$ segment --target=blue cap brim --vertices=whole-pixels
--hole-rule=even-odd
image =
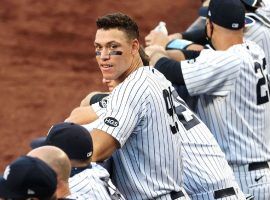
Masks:
[[[37,138],[31,141],[33,142],[30,143],[30,147],[33,149],[43,146],[47,145],[46,144],[46,137],[40,137],[38,138]]]

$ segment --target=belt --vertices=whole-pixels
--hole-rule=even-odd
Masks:
[[[268,162],[264,161],[266,162],[258,162],[250,163],[248,166],[248,170],[250,171],[262,169],[269,168]]]
[[[231,196],[236,194],[236,193],[233,187],[228,188],[214,191],[214,199],[217,199],[226,197]]]
[[[172,191],[170,194],[172,200],[182,197],[184,197],[185,196],[183,192],[181,191],[175,192],[177,191]]]

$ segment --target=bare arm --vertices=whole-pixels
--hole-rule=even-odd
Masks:
[[[182,51],[178,50],[168,50],[166,51],[168,56],[168,57],[173,59],[177,61],[180,61],[185,60],[185,56]]]
[[[107,133],[98,129],[93,129],[93,130],[91,133],[92,138],[93,142],[93,152],[92,161],[96,162],[97,161],[102,161],[108,158],[119,148],[120,148],[120,144],[119,143],[114,137]]]
[[[185,60],[185,56],[182,51],[176,50],[167,50],[167,51],[162,47],[157,45],[153,45],[153,46],[146,47],[145,50],[146,54],[150,57],[150,65],[153,66],[154,66],[159,59],[163,57],[168,57],[173,59],[177,61]]]
[[[95,112],[91,106],[85,106],[83,107],[78,107],[73,110],[70,115],[65,121],[66,122],[71,122],[79,124],[86,124],[95,121],[98,117]]]
[[[80,107],[87,106],[91,105],[90,104],[90,101],[91,99],[94,95],[102,93],[103,92],[96,91],[94,92],[89,93],[82,101],[81,100]]]

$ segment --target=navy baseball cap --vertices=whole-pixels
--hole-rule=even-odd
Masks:
[[[57,184],[57,176],[53,169],[50,168],[46,163],[41,160],[37,158],[26,156],[21,156],[6,167],[3,176],[0,177],[0,197],[10,199],[17,199],[38,198],[40,199],[52,197],[56,190]]]
[[[69,158],[69,159],[84,160],[89,159],[92,155],[93,151],[93,147],[92,140],[91,136],[87,129],[84,128],[84,127],[74,123],[64,122],[60,123],[59,123],[52,126],[47,135],[47,137],[42,137],[35,140],[31,142],[31,148],[35,148],[46,145],[50,145],[55,146],[61,149],[66,153]]]
[[[245,15],[245,27],[249,27],[255,24],[255,20],[247,15]],[[208,7],[204,6],[200,8],[199,11],[199,16],[203,17],[207,17],[208,9]]]
[[[202,16],[206,16],[213,22],[218,25],[228,29],[234,30],[238,30],[244,27],[245,25],[245,8],[241,1],[239,0],[211,0],[208,7],[201,7],[199,11],[199,15]]]

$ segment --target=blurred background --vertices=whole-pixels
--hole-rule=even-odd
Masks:
[[[53,123],[63,121],[70,113],[90,91],[98,90],[102,91],[106,89],[101,82],[101,75],[95,61],[93,45],[96,30],[95,21],[97,17],[112,12],[119,11],[129,15],[138,23],[141,36],[140,40],[143,44],[144,38],[161,20],[166,22],[169,33],[184,31],[197,16],[197,11],[201,2],[197,0],[181,0],[177,1],[161,0],[120,0],[116,1],[100,0],[0,0],[0,106],[0,174],[4,169],[6,165],[20,155],[27,153],[30,149],[29,144],[32,139],[45,135]]]

